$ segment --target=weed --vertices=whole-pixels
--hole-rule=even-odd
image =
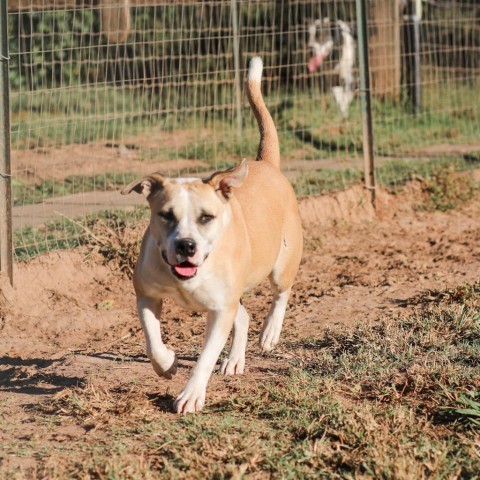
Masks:
[[[446,396],[447,403],[451,404],[443,408],[444,411],[440,413],[438,417],[443,421],[454,422],[475,428],[480,427],[480,392],[472,392],[469,394],[458,394],[452,400],[452,395]]]
[[[88,245],[96,250],[104,257],[107,262],[113,262],[116,269],[132,278],[134,267],[139,255],[142,235],[146,227],[146,210],[143,208],[136,208],[129,216],[121,212],[104,212],[104,218],[91,222],[91,227],[84,227],[87,238]]]

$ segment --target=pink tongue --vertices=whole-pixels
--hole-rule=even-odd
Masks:
[[[177,265],[174,268],[177,274],[178,274],[184,277],[191,277],[195,275],[197,268],[196,266],[191,265],[187,266]]]
[[[308,63],[308,68],[310,72],[315,72],[321,65],[323,61],[324,57],[320,55],[316,55],[316,56],[310,58],[309,62]]]

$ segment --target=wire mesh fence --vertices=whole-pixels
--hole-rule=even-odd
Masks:
[[[259,136],[242,88],[248,60],[257,54],[264,58],[264,95],[279,130],[284,170],[301,196],[344,188],[362,179],[362,140],[354,0],[212,1],[170,1],[136,0],[88,2],[11,0],[8,6],[12,168],[16,256],[21,259],[52,248],[75,245],[83,233],[82,224],[135,200],[119,196],[118,189],[133,178],[157,170],[169,175],[200,175],[255,156]],[[479,132],[480,8],[475,1],[426,1],[378,0],[367,3],[377,177],[385,184],[401,182],[415,171],[424,172],[439,160],[467,169],[480,160]],[[420,27],[415,41],[415,21]]]

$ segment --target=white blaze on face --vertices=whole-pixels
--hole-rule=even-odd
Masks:
[[[195,226],[191,204],[190,193],[182,184],[191,179],[178,179],[174,182],[180,184],[172,202],[173,206],[172,209],[178,222],[175,227],[172,229],[167,238],[167,257],[170,264],[174,264],[178,263],[176,259],[176,244],[177,240],[186,239],[188,238],[196,241]],[[198,254],[198,249],[191,261],[194,263]]]
[[[195,265],[200,266],[211,251],[214,241],[217,236],[222,224],[223,215],[217,215],[218,209],[218,200],[213,191],[211,197],[208,196],[208,192],[190,189],[184,184],[195,182],[201,182],[201,180],[196,179],[177,179],[173,181],[179,186],[171,202],[173,212],[174,212],[177,222],[174,228],[168,233],[166,244],[166,252],[169,263],[173,265],[177,263],[176,256],[175,245],[178,240],[187,239],[192,239],[196,245],[196,253],[187,260]],[[210,214],[216,216],[213,220],[207,224],[203,225],[198,221],[203,214]],[[204,198],[204,193],[207,193]]]

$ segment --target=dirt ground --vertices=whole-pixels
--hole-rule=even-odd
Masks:
[[[91,253],[86,248],[73,251],[56,251],[16,266],[14,289],[3,280],[0,298],[0,470],[10,470],[19,465],[25,471],[34,467],[39,459],[27,454],[23,455],[11,446],[35,441],[37,445],[51,445],[80,440],[89,441],[89,429],[69,422],[54,427],[35,421],[32,405],[45,404],[65,389],[88,381],[101,388],[125,388],[134,382],[146,391],[160,395],[165,401],[155,403],[155,407],[164,410],[169,416],[171,401],[184,385],[202,342],[205,321],[204,316],[183,311],[169,301],[164,310],[163,330],[165,341],[177,351],[180,363],[179,373],[170,381],[157,377],[146,359],[143,336],[135,313],[135,299],[131,281],[110,264],[105,265],[99,254]],[[334,324],[374,323],[382,319],[400,317],[410,311],[418,294],[431,290],[449,288],[480,279],[480,199],[474,199],[460,208],[446,213],[421,211],[415,208],[417,198],[414,190],[400,196],[381,192],[377,213],[373,212],[361,190],[353,189],[336,195],[301,200],[301,208],[305,231],[305,253],[287,314],[281,344],[273,355],[262,355],[256,344],[261,322],[268,310],[271,296],[266,284],[254,289],[245,299],[245,306],[252,316],[247,354],[247,372],[243,377],[226,378],[214,373],[207,394],[207,404],[214,405],[229,395],[235,385],[271,378],[293,353],[284,345],[287,341],[318,336],[325,328]]]

